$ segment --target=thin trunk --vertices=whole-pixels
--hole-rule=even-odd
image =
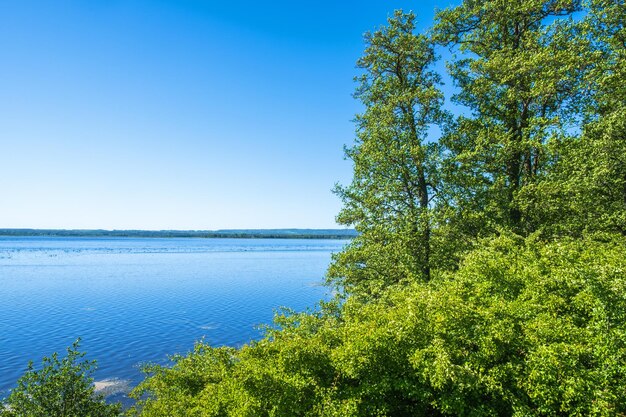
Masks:
[[[420,247],[416,248],[414,255],[421,263],[421,271],[426,281],[429,281],[431,276],[430,260],[431,250],[431,234],[430,221],[428,218],[428,205],[429,201],[428,188],[423,160],[417,160],[413,157],[414,162],[418,171],[417,186],[419,206],[419,212],[416,218],[416,223],[413,225],[418,235],[422,229]],[[414,143],[412,145],[422,147],[413,110],[413,103],[410,99],[406,106],[401,105],[400,108],[404,115],[408,120],[409,127]],[[399,82],[404,85],[406,82],[406,78],[401,69],[402,67],[399,59],[396,63],[395,74],[398,78]],[[412,200],[411,207],[414,206]]]
[[[510,109],[510,114],[514,115],[510,121],[511,143],[511,151],[506,164],[506,173],[508,181],[507,204],[508,202],[508,221],[514,231],[521,232],[522,214],[520,208],[514,203],[515,195],[525,181],[530,181],[532,177],[532,150],[530,149],[526,152],[522,150],[521,145],[524,138],[524,130],[527,126],[528,118],[529,102],[523,102],[521,103],[515,103]],[[520,26],[523,22],[514,22],[512,45],[515,51],[520,50],[522,32]],[[519,85],[510,85],[509,88],[518,89]]]
[[[414,160],[418,173],[418,194],[420,211],[417,221],[421,224],[416,224],[417,228],[422,230],[421,234],[422,238],[421,254],[418,252],[417,254],[421,260],[421,264],[422,274],[428,282],[431,277],[430,257],[431,255],[431,232],[430,221],[428,217],[429,194],[423,160]],[[417,125],[412,107],[409,102],[408,108],[403,108],[403,111],[408,118],[409,126],[411,134],[415,141],[414,146],[422,147],[419,138],[417,130]]]
[[[515,126],[511,129],[512,133],[512,142],[511,146],[512,148],[506,164],[506,173],[508,181],[507,199],[509,223],[516,232],[518,230],[521,222],[521,212],[514,202],[515,193],[519,190],[523,155],[519,150],[519,143],[521,140],[521,129],[517,126]]]
[[[431,271],[430,269],[431,235],[430,220],[428,214],[428,201],[429,203],[428,189],[424,171],[422,167],[419,171],[418,185],[420,190],[420,206],[421,210],[420,217],[422,219],[423,227],[424,257],[423,273],[427,280],[430,280]]]

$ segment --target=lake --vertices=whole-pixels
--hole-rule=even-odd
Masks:
[[[329,289],[322,285],[331,254],[340,250],[347,241],[299,239],[97,238],[0,237],[0,399],[6,396],[31,359],[38,365],[43,357],[56,351],[62,353],[78,337],[82,337],[81,350],[87,352],[87,358],[99,361],[95,379],[115,383],[107,392],[113,400],[123,399],[125,391],[143,378],[139,368],[142,363],[167,363],[167,355],[189,352],[196,341],[202,340],[213,345],[239,346],[261,335],[258,325],[271,322],[275,309],[284,306],[300,311],[315,306],[319,300],[329,297]]]

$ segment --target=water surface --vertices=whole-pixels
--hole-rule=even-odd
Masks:
[[[147,362],[167,363],[167,355],[189,352],[195,341],[203,339],[210,344],[238,346],[260,336],[257,325],[270,322],[276,307],[285,306],[298,310],[314,307],[319,300],[328,296],[328,289],[321,285],[332,252],[339,251],[346,241],[295,239],[188,239],[82,238],[0,237],[0,398],[5,397],[32,358],[37,364],[43,356],[62,351],[78,337],[82,338],[81,350],[87,351],[89,358],[98,360],[97,380],[123,380],[134,386],[141,378],[139,364]]]

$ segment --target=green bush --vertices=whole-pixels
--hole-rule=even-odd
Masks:
[[[67,356],[59,360],[56,352],[50,357],[43,357],[43,366],[41,370],[36,370],[31,361],[25,374],[18,380],[17,385],[8,398],[4,400],[4,408],[0,413],[1,417],[112,417],[121,415],[120,404],[106,404],[103,397],[95,394],[91,376],[95,366],[95,361],[82,360],[85,354],[78,351],[79,339],[72,346],[67,349]]]
[[[344,304],[330,303],[318,314],[281,314],[264,339],[237,350],[199,345],[189,356],[177,357],[172,368],[152,367],[150,376],[134,391],[136,396],[148,394],[134,411],[144,416],[388,416],[426,415],[477,416],[619,415],[626,412],[626,241],[621,237],[564,241],[547,244],[510,235],[483,242],[483,247],[468,254],[457,272],[437,274],[431,282],[390,289],[382,298],[365,303],[349,298]]]

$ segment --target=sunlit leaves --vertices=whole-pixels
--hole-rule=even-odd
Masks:
[[[0,416],[5,417],[113,417],[121,415],[119,404],[107,404],[102,396],[94,393],[92,374],[95,366],[95,362],[81,359],[86,355],[78,351],[79,339],[72,346],[67,349],[67,355],[60,359],[57,353],[43,359],[42,367],[38,370],[31,361],[26,372],[19,380],[4,404],[0,404]]]
[[[142,384],[141,391],[153,395],[144,408],[144,416],[171,415],[291,416],[518,415],[615,415],[626,411],[623,394],[626,385],[626,241],[616,236],[604,242],[592,239],[564,241],[547,245],[532,239],[522,240],[513,236],[504,236],[483,242],[483,248],[469,254],[458,271],[437,276],[433,281],[389,289],[375,301],[363,302],[351,297],[342,304],[331,303],[321,313],[278,316],[277,328],[269,331],[267,338],[236,351],[201,346],[187,358],[179,359],[173,369],[153,369],[153,375]],[[189,390],[189,380],[204,383],[201,389]]]

